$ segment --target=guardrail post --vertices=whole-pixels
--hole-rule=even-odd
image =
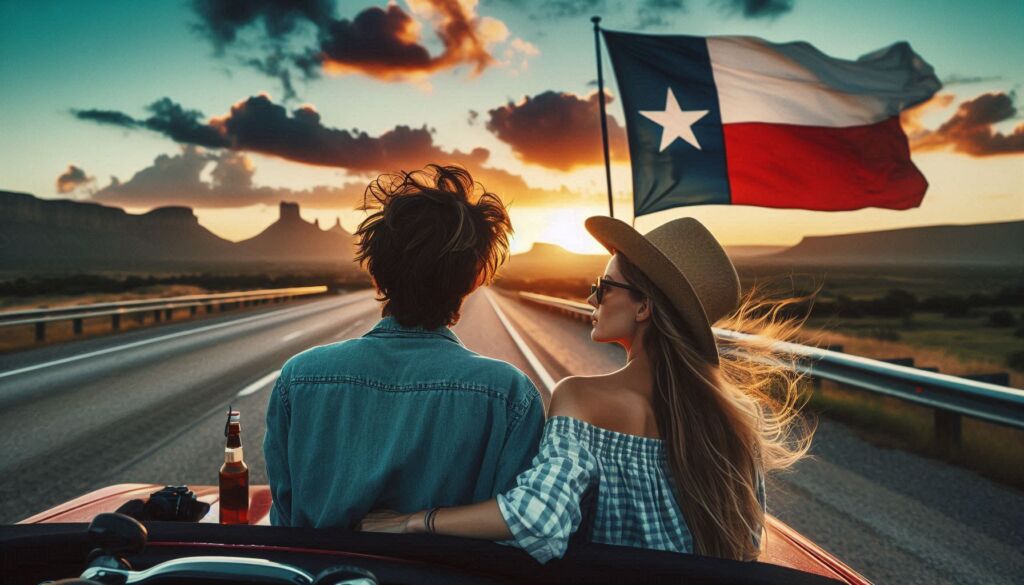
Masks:
[[[80,318],[76,319],[73,319],[73,331],[74,335],[81,335],[83,330],[83,320]]]
[[[116,331],[120,329],[121,314],[112,314],[111,317],[111,326],[112,330]]]
[[[37,322],[35,325],[35,338],[37,342],[45,341],[46,322]]]
[[[190,308],[190,316],[196,316],[197,314],[198,307],[196,305],[192,305]]]
[[[212,313],[214,309],[214,305],[211,303],[205,305],[205,309],[207,314],[211,314]]]
[[[159,309],[155,309],[153,313],[155,322],[160,322],[162,319],[162,311]]]
[[[934,429],[936,442],[941,452],[948,455],[954,448],[958,448],[961,444],[962,440],[961,415],[957,413],[939,409],[934,409]]]
[[[168,321],[172,320],[173,316],[173,309],[166,309],[165,312],[165,317]]]

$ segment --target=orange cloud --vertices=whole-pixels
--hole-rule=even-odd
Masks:
[[[443,52],[432,56],[423,44],[420,25],[411,15],[394,3],[385,8],[371,7],[357,14],[353,19],[332,21],[324,30],[324,38],[313,60],[320,63],[324,71],[335,74],[360,73],[388,81],[421,79],[434,72],[468,64],[476,75],[496,62],[490,51],[490,46],[508,39],[508,29],[500,20],[476,15],[476,2],[471,0],[408,0],[413,13],[431,22],[435,33],[442,43]]]
[[[994,125],[1013,118],[1017,111],[1013,103],[1013,95],[1004,93],[987,93],[961,103],[952,117],[935,130],[922,129],[915,116],[919,116],[921,112],[910,116],[910,144],[912,149],[918,151],[927,151],[949,149],[976,157],[1024,153],[1024,124],[1017,125],[1011,133],[1005,134],[994,129]]]

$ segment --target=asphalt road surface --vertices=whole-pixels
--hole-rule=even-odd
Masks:
[[[222,460],[224,415],[229,403],[242,411],[243,442],[253,484],[267,482],[261,450],[266,402],[277,372],[287,358],[306,348],[362,335],[376,323],[380,310],[369,290],[177,323],[0,356],[0,522],[14,522],[83,493],[114,483],[215,484]],[[792,472],[769,479],[768,510],[877,583],[1020,583],[1024,570],[1024,495],[963,470],[914,455],[869,445],[843,425],[821,420],[810,457]],[[623,365],[622,349],[589,341],[589,324],[571,320],[494,291],[481,291],[468,298],[454,332],[473,351],[509,361],[531,376],[544,398],[552,381],[567,375],[606,372]]]

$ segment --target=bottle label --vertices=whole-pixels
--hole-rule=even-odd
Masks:
[[[241,446],[236,448],[225,448],[225,462],[230,463],[235,463],[243,461],[243,450]]]

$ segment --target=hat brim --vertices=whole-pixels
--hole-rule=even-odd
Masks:
[[[669,300],[686,323],[697,350],[712,365],[719,366],[719,353],[705,309],[685,273],[646,238],[632,227],[621,220],[602,216],[588,217],[584,224],[589,233],[611,253],[620,252],[653,282]]]

